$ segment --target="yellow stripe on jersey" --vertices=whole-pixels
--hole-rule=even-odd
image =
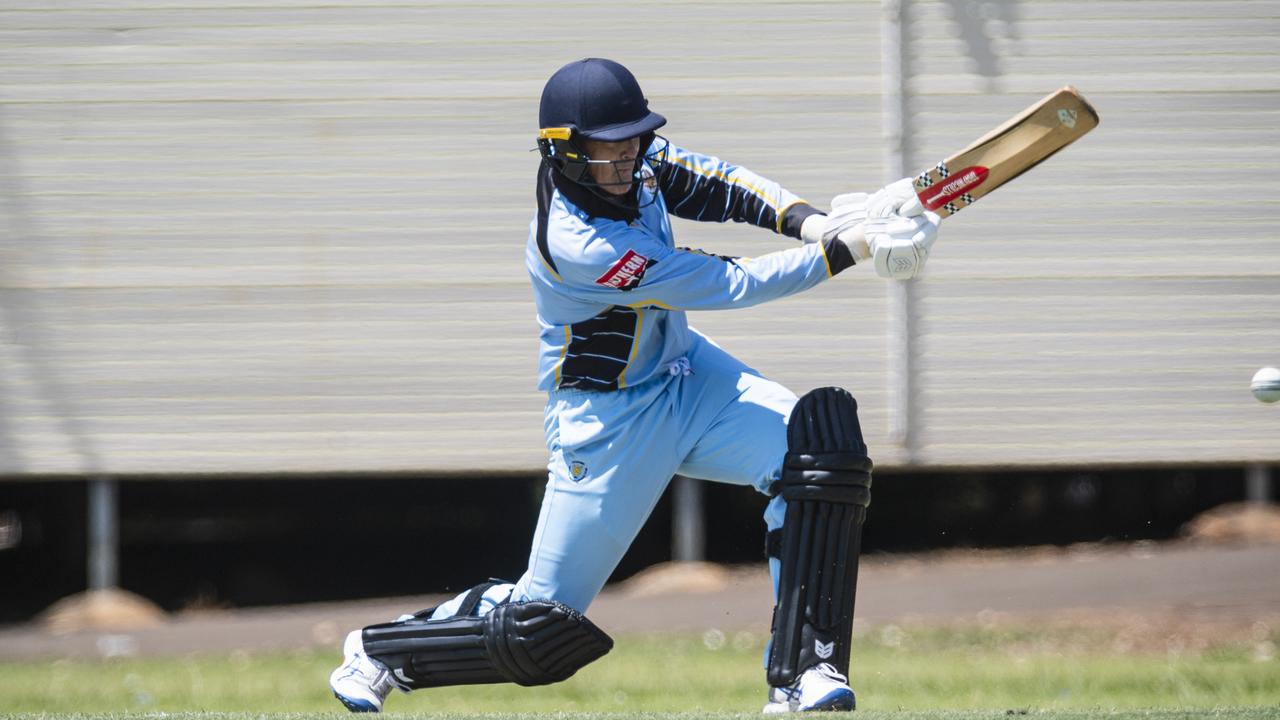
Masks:
[[[561,379],[561,373],[572,337],[571,332],[571,326],[565,325],[565,342],[562,348],[559,359],[555,368],[555,386],[559,386]]]
[[[675,311],[679,309],[656,299],[650,299],[642,301],[628,304],[627,307],[635,309],[646,307],[656,307],[665,310]]]
[[[563,283],[563,280],[559,273],[553,268],[542,253],[538,251],[538,256],[543,265],[550,274],[554,277],[556,281]]]

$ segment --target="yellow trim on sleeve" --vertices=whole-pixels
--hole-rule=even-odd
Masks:
[[[555,368],[555,386],[559,386],[562,377],[561,372],[567,354],[567,350],[571,341],[571,326],[565,325],[565,343],[562,349],[559,360]]]
[[[820,246],[822,255],[826,269],[828,278],[834,277],[833,276],[829,259],[827,255],[827,246],[825,242],[815,243]]]
[[[634,361],[640,345],[641,336],[644,317],[644,311],[636,307],[637,318],[631,353],[626,365],[620,373],[618,380],[618,389],[626,388],[625,377],[626,372]]]
[[[560,275],[547,261],[540,250],[538,256],[543,265],[550,274],[559,282],[564,282]]]
[[[787,212],[793,207],[800,204],[809,204],[805,199],[797,199],[782,208],[777,214],[777,220],[775,229],[778,234],[782,233],[783,220]]]

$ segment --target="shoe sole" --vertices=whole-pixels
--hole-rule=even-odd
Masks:
[[[808,707],[801,710],[802,712],[821,711],[853,711],[856,706],[856,697],[852,691],[841,689],[833,692],[822,698]]]
[[[366,701],[349,698],[335,691],[334,695],[350,712],[357,713],[378,713],[381,709]]]

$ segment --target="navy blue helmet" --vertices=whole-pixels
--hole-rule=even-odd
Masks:
[[[592,160],[579,142],[582,138],[610,143],[640,137],[641,157],[637,158],[634,182],[639,182],[644,155],[652,143],[657,129],[666,124],[666,118],[648,109],[648,103],[634,75],[621,64],[608,59],[587,58],[564,65],[550,77],[543,90],[540,103],[538,147],[544,161],[572,182],[587,186],[597,184],[586,171]]]

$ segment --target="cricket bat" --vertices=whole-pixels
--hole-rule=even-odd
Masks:
[[[1044,98],[950,157],[918,175],[913,185],[923,206],[944,218],[954,214],[1040,163],[1093,129],[1100,122],[1097,112],[1074,87],[1066,86]]]

